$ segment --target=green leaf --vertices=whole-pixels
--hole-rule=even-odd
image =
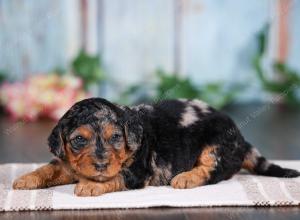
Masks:
[[[82,50],[81,50],[77,57],[76,57],[72,63],[72,68],[75,75],[79,76],[83,80],[85,88],[88,88],[90,85],[98,83],[103,80],[105,78],[103,69],[101,67],[101,61],[100,56],[96,55],[97,56],[93,56],[89,55]]]
[[[7,75],[4,71],[0,71],[0,84],[1,84],[7,79]]]
[[[244,86],[238,85],[238,84],[229,86],[224,84],[223,82],[216,82],[207,84],[202,86],[198,86],[192,83],[190,79],[186,77],[181,77],[176,74],[172,73],[168,73],[162,70],[157,70],[156,75],[158,79],[158,82],[147,86],[145,83],[141,83],[138,85],[134,85],[125,90],[121,95],[122,103],[127,102],[126,104],[131,104],[130,100],[138,100],[131,97],[140,97],[139,100],[143,99],[148,100],[157,101],[167,99],[172,99],[183,98],[192,99],[199,98],[205,101],[214,107],[221,108],[231,103],[237,96]],[[150,88],[155,88],[155,95],[151,96],[149,91],[144,91]]]
[[[200,98],[205,101],[212,106],[218,109],[220,109],[233,102],[236,97],[245,87],[244,85],[239,84],[235,84],[230,86],[226,86],[223,82],[214,82],[203,86],[200,92]]]
[[[186,98],[197,98],[199,92],[196,86],[192,84],[190,80],[187,78],[181,78],[175,74],[166,74],[168,73],[161,71],[163,70],[158,70],[157,73],[156,73],[159,79],[159,83],[156,87],[157,95],[156,94],[156,99],[165,99]]]

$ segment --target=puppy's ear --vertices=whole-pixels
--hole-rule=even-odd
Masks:
[[[127,144],[128,148],[132,151],[133,151],[137,150],[140,145],[141,145],[143,133],[143,128],[141,124],[141,122],[137,113],[133,113],[130,109],[128,109],[126,110],[124,127]]]
[[[55,156],[61,158],[59,159],[64,159],[65,155],[65,153],[63,147],[63,140],[61,134],[61,130],[59,126],[60,125],[56,125],[52,131],[49,137],[48,138],[48,144],[51,154],[52,152]]]

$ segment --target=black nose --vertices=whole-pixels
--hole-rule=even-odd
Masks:
[[[96,169],[96,170],[101,171],[105,170],[107,168],[108,164],[106,163],[96,163],[94,164]]]

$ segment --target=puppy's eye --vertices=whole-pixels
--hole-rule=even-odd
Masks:
[[[74,140],[76,142],[82,142],[86,140],[86,139],[81,136],[76,136]]]
[[[87,139],[86,139],[83,137],[79,135],[80,136],[77,136],[71,140],[71,143],[74,148],[78,148],[77,149],[82,147],[87,144]]]
[[[112,142],[116,142],[120,140],[122,136],[120,135],[122,134],[115,134],[111,136],[110,141],[110,142],[114,143]]]

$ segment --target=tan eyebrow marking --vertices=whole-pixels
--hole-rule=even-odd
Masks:
[[[88,139],[92,138],[93,134],[93,132],[89,126],[85,125],[83,125],[79,127],[71,134],[70,139],[71,137],[71,139],[79,135],[80,135],[85,138]]]
[[[104,125],[103,130],[103,135],[104,139],[108,140],[116,131],[117,130],[114,125],[109,123],[109,124]]]

